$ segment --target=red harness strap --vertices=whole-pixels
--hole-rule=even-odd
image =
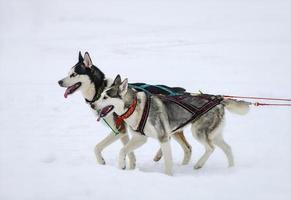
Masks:
[[[151,102],[151,96],[146,94],[146,100],[144,110],[142,114],[142,116],[137,129],[136,131],[142,133],[140,134],[145,135],[143,129],[144,131],[145,124],[146,124],[149,113]],[[122,126],[124,122],[124,120],[131,116],[131,115],[134,111],[136,107],[137,103],[137,97],[135,97],[135,98],[126,112],[120,116],[116,116],[115,121],[116,127],[118,128]]]
[[[136,96],[126,112],[120,116],[117,116],[115,119],[115,123],[118,129],[121,126],[124,120],[125,119],[126,119],[131,116],[135,109],[137,104],[137,98]]]

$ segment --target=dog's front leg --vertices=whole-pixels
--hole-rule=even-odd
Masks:
[[[134,169],[136,165],[136,158],[133,152],[129,152],[128,155],[129,165],[129,169]],[[120,138],[120,139],[124,146],[127,145],[128,141],[129,143],[129,138],[128,134],[125,134],[124,136]]]
[[[132,152],[136,149],[141,146],[147,141],[147,137],[143,135],[140,135],[140,133],[133,133],[133,135],[130,141],[120,150],[119,159],[119,168],[124,169],[126,168],[126,155],[131,152]]]
[[[112,131],[111,133],[95,146],[95,152],[96,158],[98,163],[104,165],[105,163],[105,161],[102,156],[102,150],[117,140],[123,135],[121,134],[115,135]]]
[[[169,139],[164,139],[166,140],[160,141],[160,142],[162,153],[164,158],[165,166],[165,172],[166,174],[171,176],[172,174],[173,176],[172,169],[173,163],[172,158],[172,154],[171,150],[170,141]]]

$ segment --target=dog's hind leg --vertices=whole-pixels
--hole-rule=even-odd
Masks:
[[[225,154],[228,160],[228,166],[230,167],[234,166],[234,160],[232,150],[230,146],[225,142],[221,133],[218,134],[218,135],[213,138],[213,143],[223,150],[223,151]]]
[[[182,165],[185,165],[189,163],[191,156],[192,152],[192,148],[190,144],[187,141],[184,135],[183,131],[178,131],[180,132],[177,132],[172,136],[181,146],[184,152],[184,157],[182,163]]]
[[[134,154],[134,152],[129,152],[128,155],[129,165],[129,169],[134,169],[136,165],[136,158]],[[129,138],[128,134],[125,134],[124,136],[120,138],[120,139],[124,146],[127,145],[128,141],[129,143]]]
[[[190,144],[187,141],[184,135],[183,131],[179,131],[181,132],[176,132],[172,137],[180,144],[184,152],[184,157],[182,163],[184,165],[188,164],[190,160],[192,152],[192,148]],[[156,154],[154,158],[154,161],[159,161],[162,157],[162,152],[161,147]]]
[[[213,152],[215,148],[211,142],[208,138],[208,136],[205,131],[201,130],[195,130],[195,133],[193,129],[194,129],[192,125],[192,131],[193,135],[199,142],[203,144],[205,148],[205,152],[202,156],[197,162],[194,166],[194,169],[198,169],[202,167],[206,162],[210,156]]]
[[[141,146],[147,141],[147,137],[138,133],[133,133],[133,135],[132,137],[126,145],[120,150],[119,159],[119,168],[124,169],[126,168],[126,155],[131,152],[132,152],[136,149]]]
[[[107,136],[100,142],[95,146],[95,155],[98,163],[104,165],[105,163],[105,161],[102,156],[102,150],[117,140],[121,137],[122,137],[123,134],[120,134],[116,135],[112,132]]]

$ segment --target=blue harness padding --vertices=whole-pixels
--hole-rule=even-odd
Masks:
[[[133,88],[138,91],[143,91],[150,95],[155,94],[159,94],[169,96],[175,96],[180,95],[186,92],[187,91],[183,88],[177,87],[170,87],[163,85],[151,85],[144,83],[132,83],[128,85],[132,88]]]

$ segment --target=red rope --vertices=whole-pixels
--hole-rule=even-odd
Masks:
[[[291,99],[279,98],[271,98],[257,97],[249,96],[251,97],[243,96],[235,96],[227,95],[223,95],[224,97],[229,98],[235,98],[246,99],[250,99],[265,100],[280,101],[291,101]]]
[[[272,104],[266,103],[254,102],[256,103],[251,103],[255,106],[291,106],[291,104]]]
[[[223,95],[226,99],[230,98],[239,99],[250,99],[263,100],[280,101],[291,101],[291,99],[279,98],[269,98],[261,97],[257,97],[249,96],[251,97],[245,96],[237,96],[227,95]],[[256,103],[251,103],[252,105],[257,106],[291,106],[291,104],[279,103],[280,104],[276,103],[266,103],[254,102]]]

